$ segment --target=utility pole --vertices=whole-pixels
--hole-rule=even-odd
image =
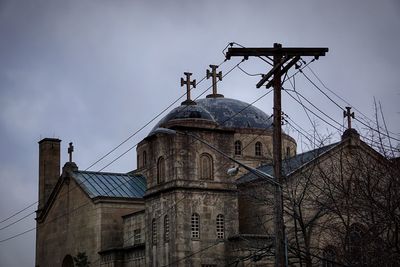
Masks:
[[[278,184],[283,185],[282,166],[282,135],[281,122],[282,124],[281,93],[282,85],[281,76],[297,63],[301,56],[313,56],[317,59],[321,56],[328,52],[328,48],[282,48],[281,44],[275,43],[273,48],[229,48],[225,58],[229,60],[232,56],[242,56],[246,58],[251,56],[262,57],[273,57],[273,68],[257,83],[256,87],[259,88],[265,84],[273,74],[273,79],[268,82],[266,87],[273,85],[274,95],[273,120],[273,154],[274,178]],[[274,197],[275,202],[274,207],[275,257],[275,267],[286,267],[285,238],[285,230],[283,214],[283,195],[281,186],[275,186]]]

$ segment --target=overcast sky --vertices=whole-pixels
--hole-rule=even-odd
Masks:
[[[290,47],[329,47],[329,53],[310,65],[327,87],[370,118],[374,118],[374,98],[381,103],[389,131],[399,139],[400,93],[399,87],[400,61],[400,4],[399,0],[321,1],[247,1],[28,1],[14,1],[0,0],[0,163],[0,221],[37,200],[38,174],[38,141],[45,137],[56,137],[62,139],[62,166],[67,158],[67,144],[72,141],[75,147],[74,160],[80,169],[84,169],[156,116],[161,111],[185,92],[178,82],[184,71],[190,71],[197,80],[203,78],[209,64],[220,64],[224,59],[223,50],[230,41],[249,47],[271,47],[275,41]],[[35,230],[0,244],[0,266],[34,266]],[[253,102],[267,90],[254,88],[260,77],[250,77],[236,67],[219,85],[219,92],[230,98]],[[300,74],[296,76],[296,90],[339,123],[343,123],[342,112]],[[312,127],[306,114],[299,104],[283,92],[283,111],[307,131],[312,132]],[[145,137],[158,119],[137,134],[118,150],[92,169],[97,171]],[[105,170],[125,173],[135,168],[136,155],[133,149]],[[1,240],[34,227],[34,215],[0,231]],[[270,69],[266,62],[252,58],[240,65],[248,73],[265,73]],[[339,140],[339,132],[310,113],[311,120],[317,124],[320,134],[334,133],[332,141]],[[272,114],[272,96],[268,95],[254,104],[267,113]],[[305,149],[304,139],[287,125],[283,128],[297,140],[300,151]],[[224,74],[242,59],[235,58],[221,65],[220,69]],[[195,98],[210,85],[210,80],[205,80],[193,92]],[[35,210],[36,205],[21,215],[0,224],[0,228]],[[343,101],[331,95],[340,106],[348,106]],[[307,67],[304,73],[318,83]],[[355,127],[363,132],[363,125],[354,122]],[[286,81],[285,88],[292,88]]]

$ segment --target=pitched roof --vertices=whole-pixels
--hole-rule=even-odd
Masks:
[[[299,154],[287,159],[282,160],[282,169],[283,175],[289,175],[304,165],[312,161],[339,144],[339,142],[322,147],[306,152]],[[237,183],[243,183],[251,181],[258,179],[254,174],[250,173],[246,173],[246,174],[237,179]],[[274,175],[273,164],[266,164],[268,165],[263,165],[257,168],[259,170],[272,176]]]
[[[82,189],[87,193],[90,198],[101,197],[110,197],[133,198],[143,198],[147,187],[146,183],[146,179],[143,175],[138,175],[118,173],[92,172],[86,171],[74,171],[73,175],[75,179]]]

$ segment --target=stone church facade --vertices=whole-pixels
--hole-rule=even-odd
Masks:
[[[218,94],[212,94],[195,102],[187,100],[167,114],[137,146],[137,169],[126,173],[89,172],[80,170],[74,162],[66,162],[60,175],[60,140],[47,138],[39,142],[39,204],[37,213],[36,266],[74,266],[72,258],[80,252],[85,252],[92,266],[197,266],[202,267],[225,266],[264,266],[272,264],[271,257],[258,253],[268,247],[273,254],[273,225],[271,219],[273,207],[255,197],[258,189],[265,198],[265,192],[260,189],[272,186],[264,184],[243,170],[233,176],[227,175],[227,170],[236,165],[216,150],[222,152],[249,166],[272,174],[272,120],[264,112],[242,101],[227,98]],[[316,161],[323,155],[346,142],[346,137],[340,142],[311,153],[296,154],[296,141],[287,134],[283,134],[282,154],[292,169],[288,176],[305,165]],[[198,141],[199,138],[214,148]]]

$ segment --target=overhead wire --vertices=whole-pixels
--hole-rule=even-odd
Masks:
[[[327,94],[314,82],[303,72],[302,73],[307,80],[317,89],[323,94],[334,104],[342,110],[344,111],[346,110],[342,107]],[[375,131],[382,135],[387,137],[387,138],[395,140],[399,142],[400,142],[400,139],[394,137],[387,134],[383,133],[372,127],[368,125],[363,123],[363,125],[374,131]],[[332,93],[335,93],[327,87],[325,85],[320,79],[316,76],[323,86]],[[373,120],[369,119],[369,118],[358,110],[359,109],[353,108],[356,110],[365,117],[369,120],[373,122]],[[351,104],[341,98],[340,99],[349,105],[351,105]],[[357,118],[354,119],[358,121],[361,123],[361,122],[362,121]],[[313,74],[314,73],[315,74],[311,69],[310,67],[309,67]],[[339,97],[336,93],[335,96]],[[379,122],[375,122],[376,125]]]
[[[184,93],[170,104],[144,125],[136,131],[121,142],[116,146],[86,168],[84,170],[85,172],[97,164],[108,156],[115,151],[141,131],[163,114],[166,111],[175,104],[187,94]],[[36,200],[35,202],[9,216],[1,221],[0,220],[0,224],[16,216],[26,210],[30,208],[38,203]],[[122,154],[118,156],[118,158],[113,160],[113,161],[102,168],[99,171],[103,170],[110,165],[127,153],[133,149],[136,145],[127,150]],[[25,218],[30,217],[28,216],[34,213],[34,211],[28,215],[24,216],[24,218],[18,220],[0,229],[1,230],[6,228],[17,223],[17,222],[21,221]],[[204,76],[200,81],[195,84],[198,85],[205,80],[207,76]],[[221,62],[221,63],[217,65],[219,67],[225,63],[226,59]],[[73,190],[79,186],[77,186],[69,190]],[[194,87],[191,87],[190,90],[194,90]],[[230,73],[233,69],[228,72]],[[212,87],[210,86],[207,90]],[[223,75],[226,76],[227,74]]]
[[[19,236],[23,234],[27,233],[36,229],[36,227],[34,227],[22,233],[14,235],[8,238],[1,240],[0,239],[0,243],[4,242]],[[226,73],[225,74],[223,77],[224,77],[230,73],[240,64],[245,60],[242,60],[242,61],[238,63]],[[83,205],[80,206],[73,210],[72,211],[72,212],[85,206],[91,202],[88,202]],[[196,99],[200,97],[202,95],[213,86],[210,86],[197,97]],[[114,162],[116,161],[114,159],[112,162],[100,169],[102,170]],[[60,217],[62,217],[67,215],[69,214],[62,214],[62,215],[55,218],[56,219],[58,219]],[[119,158],[127,153],[128,151],[125,151],[124,153],[117,157]],[[109,191],[111,192],[116,189],[115,188],[111,190]],[[129,150],[129,151],[132,150],[133,148],[132,146]],[[122,186],[123,185],[119,185],[118,187]],[[31,205],[33,205],[37,203],[37,202],[33,204]],[[137,144],[134,146],[135,147]],[[259,99],[261,99],[260,97]]]
[[[377,122],[371,119],[360,110],[355,107],[350,103],[338,94],[336,93],[327,86],[311,67],[308,67],[308,68],[315,78],[320,82],[323,87],[338,98],[342,101],[346,103],[347,105],[351,106],[360,114],[369,121],[376,125]],[[400,136],[400,134],[389,131],[388,132],[395,135]]]
[[[395,138],[387,134],[385,134],[365,123],[356,117],[355,120],[359,122],[370,130],[371,130],[390,139],[392,139],[400,142],[400,139]],[[306,75],[302,72],[301,72],[311,84],[321,92],[333,103],[337,106],[343,111],[344,109],[324,92],[322,92],[324,91]],[[394,150],[398,151],[398,149],[394,149],[393,147],[389,145],[389,146],[382,143],[374,140],[364,135],[361,136],[366,140],[367,140],[376,146],[381,144],[383,148],[389,149],[393,152]],[[329,116],[325,114],[323,114],[332,120],[336,122],[336,124],[341,125],[341,124],[333,119]],[[302,97],[307,100],[306,101],[316,108],[315,105],[314,105],[303,96]],[[333,128],[337,129],[340,133],[340,130],[335,127]]]
[[[308,118],[310,123],[314,130],[314,136],[315,134],[317,135],[320,140],[321,138],[319,134],[316,130],[316,126],[311,119],[311,118],[308,113],[306,109],[302,106],[304,111],[306,114],[307,118]],[[295,77],[293,77],[293,83],[292,83],[290,78],[289,81],[294,91],[296,91]],[[298,94],[296,94],[297,97],[300,102],[302,103],[302,102]],[[314,138],[315,140],[315,135]]]

